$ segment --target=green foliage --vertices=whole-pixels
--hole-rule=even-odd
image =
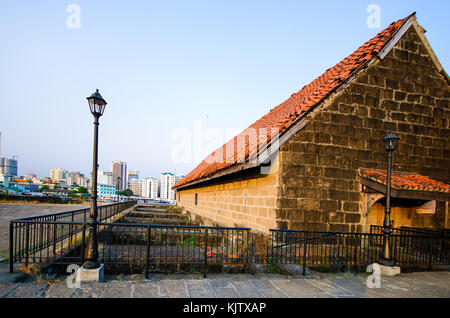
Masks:
[[[126,196],[132,196],[133,194],[133,192],[129,189],[125,189],[127,190],[124,190],[120,192],[119,191],[119,195]]]
[[[51,189],[50,188],[48,185],[45,185],[39,188],[39,192],[47,191]]]
[[[78,193],[85,194],[89,193],[88,192],[88,191],[85,187],[79,186],[78,189]]]
[[[181,246],[186,247],[195,247],[195,237],[193,236],[191,237],[190,237],[184,240],[182,244],[181,245]]]
[[[76,190],[70,190],[69,193],[69,197],[74,197],[72,198],[77,197],[79,196],[79,192]]]

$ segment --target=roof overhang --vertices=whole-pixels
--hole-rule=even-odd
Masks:
[[[450,193],[444,192],[418,191],[420,190],[408,190],[391,188],[391,196],[397,198],[410,199],[423,200],[450,201]],[[364,186],[386,195],[386,185],[382,183],[374,181],[364,177],[361,177],[360,183]]]

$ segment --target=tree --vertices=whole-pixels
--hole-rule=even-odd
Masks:
[[[50,190],[49,186],[47,185],[45,185],[39,188],[39,192],[47,191]]]
[[[85,194],[88,192],[86,188],[81,186],[79,186],[78,189],[78,193]]]
[[[79,192],[75,190],[70,190],[69,193],[69,197],[77,197],[79,196]]]
[[[128,196],[132,196],[133,194],[133,193],[130,189],[126,189],[126,190],[119,192],[119,195]]]

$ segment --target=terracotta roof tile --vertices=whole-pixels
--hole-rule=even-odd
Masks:
[[[405,18],[394,23],[359,48],[353,53],[297,92],[291,95],[291,97],[281,104],[273,109],[237,136],[238,138],[243,135],[247,134],[249,129],[255,129],[268,128],[268,138],[256,138],[256,142],[249,143],[248,147],[240,146],[231,154],[225,157],[228,159],[223,163],[213,162],[212,158],[222,150],[225,154],[227,149],[233,149],[232,147],[235,142],[236,137],[231,140],[211,154],[194,169],[175,185],[174,188],[203,177],[209,176],[219,171],[231,166],[256,153],[276,135],[284,131],[301,115],[318,103],[327,97],[330,93],[351,76],[352,72],[378,54],[393,34],[401,25]]]
[[[397,172],[393,172],[391,178],[391,185],[393,189],[408,190],[424,191],[435,192],[441,192],[450,193],[450,185],[446,183],[432,179],[428,177],[417,174]],[[363,177],[382,184],[386,185],[387,182],[386,171],[376,170],[361,170],[359,174]]]

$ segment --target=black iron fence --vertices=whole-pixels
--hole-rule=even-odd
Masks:
[[[136,205],[135,201],[98,206],[98,233],[99,259],[105,266],[105,271],[114,272],[144,273],[167,271],[173,272],[188,271],[202,271],[205,275],[209,268],[226,269],[234,272],[247,269],[252,263],[277,264],[296,264],[303,267],[304,275],[307,267],[328,270],[352,269],[358,271],[366,266],[379,261],[383,240],[382,227],[372,225],[370,233],[354,233],[315,231],[271,230],[270,240],[263,236],[253,234],[249,228],[191,226],[144,223],[148,220],[170,220],[183,215],[156,209],[139,209],[127,212],[128,221],[124,223],[111,223],[124,216],[123,212]],[[83,264],[87,255],[87,245],[89,241],[88,225],[90,208],[13,220],[10,224],[10,269],[12,273],[14,263],[27,266],[34,263],[42,267],[48,265],[55,265]],[[393,228],[391,239],[393,262],[403,268],[430,268],[450,265],[450,242],[448,232],[413,228]],[[140,219],[141,223],[129,223],[132,218]]]
[[[393,234],[402,235],[412,235],[425,236],[446,237],[450,237],[450,229],[436,229],[418,228],[412,227],[402,226],[399,228],[391,228],[391,230]],[[371,225],[370,229],[370,233],[376,233],[381,234],[382,232],[383,226]]]
[[[10,271],[13,272],[13,264],[16,262],[27,265],[31,262],[42,262],[43,258],[47,260],[51,258],[56,259],[67,251],[67,249],[77,245],[76,241],[80,233],[86,233],[86,227],[85,222],[89,220],[90,214],[90,208],[84,208],[71,211],[43,215],[23,218],[10,221],[10,246],[9,250],[10,258]],[[98,220],[103,221],[110,220],[136,204],[135,200],[107,205],[98,206]]]
[[[170,270],[174,271],[199,269],[206,273],[208,267],[241,266],[251,264],[252,246],[252,235],[249,228],[204,227],[198,226],[189,226],[118,223],[98,223],[99,261],[105,265],[105,270],[112,272],[143,272],[147,274],[153,271]],[[20,226],[13,226],[13,232],[17,245],[13,245],[13,261],[25,265],[35,264],[44,265],[64,265],[75,264],[82,265],[87,254],[87,244],[89,240],[88,222],[20,221]]]
[[[307,267],[329,268],[334,267],[340,268],[345,267],[358,271],[362,267],[380,261],[380,253],[382,248],[383,236],[377,227],[373,227],[372,233],[356,233],[313,231],[271,230],[271,246],[268,253],[268,262],[274,264],[298,264],[303,266],[303,274]],[[407,269],[423,268],[430,269],[434,267],[447,266],[450,260],[449,237],[442,235],[409,235],[401,233],[403,231],[394,231],[391,240],[393,262],[400,267]]]

